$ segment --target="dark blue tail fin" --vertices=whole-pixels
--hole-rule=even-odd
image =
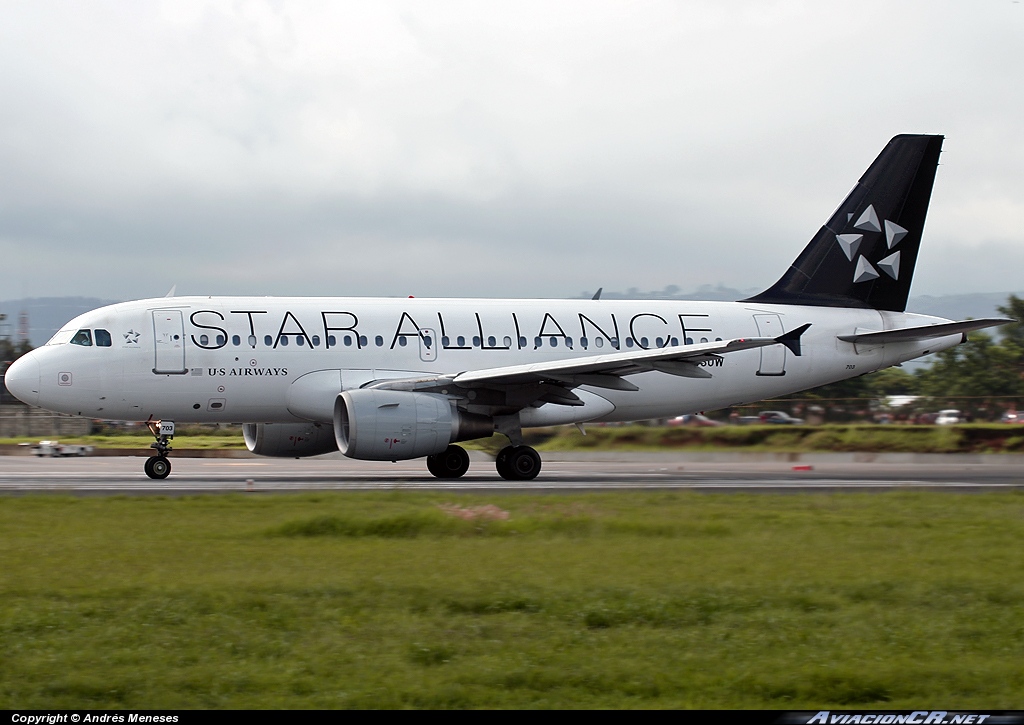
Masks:
[[[890,141],[827,223],[819,231],[779,281],[767,290],[745,301],[764,303],[867,308],[897,311],[905,311],[942,143],[943,136],[921,135],[899,135]]]

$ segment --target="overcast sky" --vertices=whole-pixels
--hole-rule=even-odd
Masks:
[[[946,138],[912,295],[1024,290],[1024,4],[1015,0],[606,2],[207,2],[66,2],[5,0],[0,12],[0,297],[76,295],[121,299],[178,294],[262,294],[570,297],[593,289],[695,289],[705,284],[764,289],[779,277],[893,134],[942,133]]]

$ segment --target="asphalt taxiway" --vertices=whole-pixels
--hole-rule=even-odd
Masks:
[[[751,457],[629,453],[545,454],[543,471],[535,481],[513,482],[500,479],[488,457],[474,451],[469,472],[463,478],[445,481],[431,477],[421,460],[392,463],[354,461],[338,455],[306,459],[172,457],[172,476],[162,481],[149,480],[143,472],[144,457],[95,457],[60,459],[8,456],[0,457],[0,494],[56,493],[77,495],[114,494],[140,495],[149,494],[178,495],[207,493],[392,490],[496,491],[565,492],[627,490],[692,490],[710,492],[764,492],[933,490],[970,492],[1024,489],[1024,456],[887,456],[823,455]]]

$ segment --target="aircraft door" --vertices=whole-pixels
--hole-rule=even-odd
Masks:
[[[184,330],[182,312],[178,310],[153,310],[152,314],[154,333],[155,357],[155,365],[152,371],[157,374],[185,374],[187,370],[185,363]]]
[[[438,342],[434,330],[424,328],[419,330],[419,349],[420,359],[425,362],[432,362],[436,360],[437,356],[437,348]]]
[[[762,376],[785,376],[786,348],[781,343],[760,348],[760,367],[755,375]],[[777,338],[785,332],[779,314],[753,314],[759,336]]]

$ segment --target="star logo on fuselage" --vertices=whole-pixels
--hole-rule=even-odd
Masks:
[[[878,279],[884,274],[893,279],[898,281],[901,255],[898,249],[873,264],[863,255],[858,254],[866,235],[876,235],[884,232],[887,250],[892,251],[908,233],[908,230],[889,220],[880,221],[873,205],[869,205],[853,223],[852,228],[858,233],[845,233],[836,235],[836,240],[844,254],[852,262],[856,262],[853,278],[854,283],[866,282]],[[848,223],[854,218],[852,213],[847,218]]]
[[[133,330],[135,329],[131,329],[123,335],[126,344],[137,344],[141,334]]]

